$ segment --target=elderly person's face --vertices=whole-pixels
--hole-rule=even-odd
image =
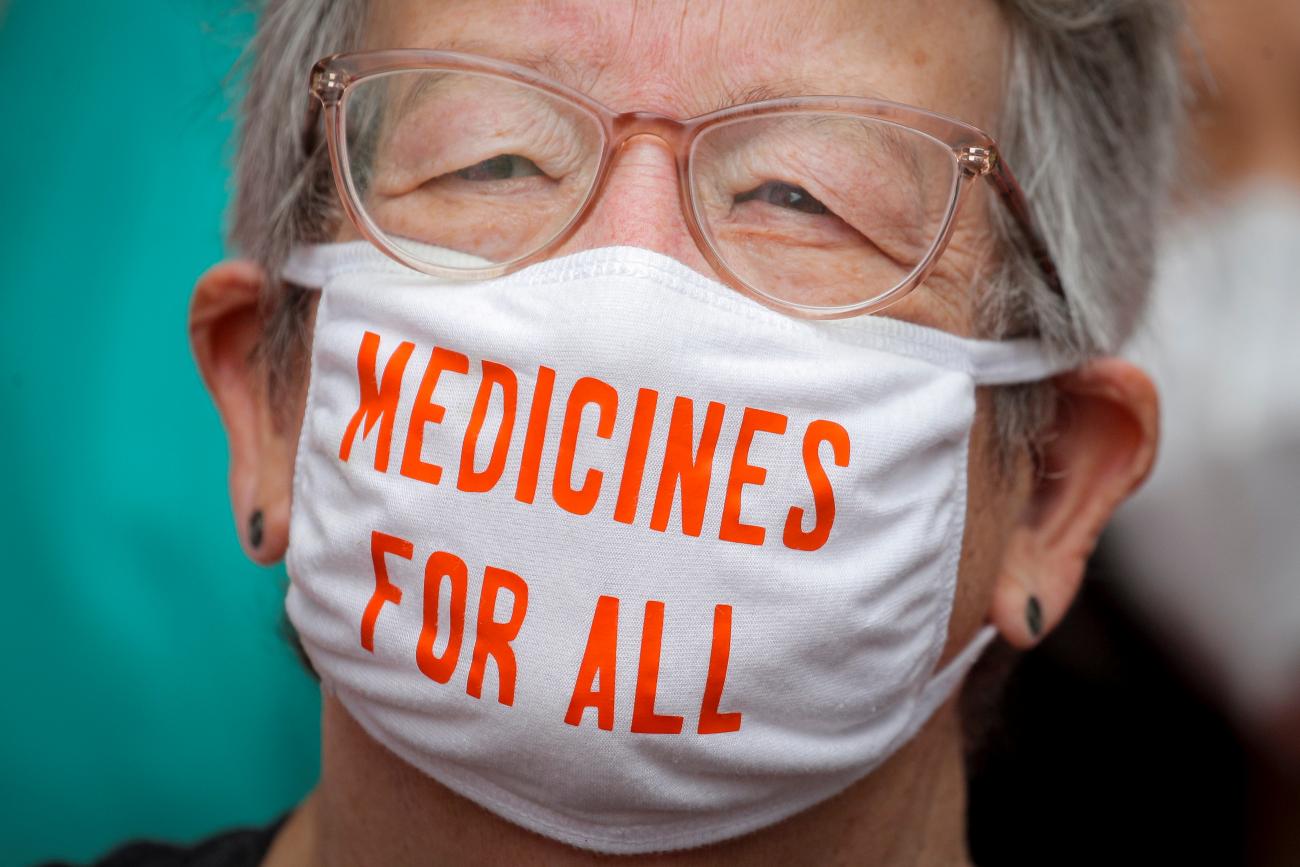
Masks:
[[[963,3],[959,9],[937,0],[847,0],[843,2],[611,3],[598,0],[521,4],[507,0],[389,0],[376,4],[365,31],[365,48],[454,48],[502,58],[543,59],[546,71],[618,111],[642,110],[683,118],[768,93],[874,95],[954,116],[986,129],[997,131],[1008,33],[997,6],[988,0]],[[1070,408],[1047,438],[1038,471],[1026,451],[1017,452],[1008,473],[996,452],[990,394],[980,388],[969,464],[968,511],[957,594],[941,665],[988,619],[1013,646],[1028,647],[1060,621],[1078,588],[1085,561],[1112,510],[1147,472],[1154,448],[1155,402],[1148,382],[1138,371],[1114,359],[1058,379],[1059,394]],[[289,542],[289,506],[293,464],[306,384],[301,382],[292,425],[279,424],[259,371],[246,360],[258,334],[256,298],[266,276],[250,262],[228,262],[205,275],[196,292],[193,325],[197,354],[231,436],[233,509],[249,556],[265,564],[281,559]],[[683,223],[674,163],[663,144],[649,137],[633,140],[619,154],[601,200],[561,253],[612,245],[635,245],[658,251],[716,278]],[[953,239],[927,282],[882,314],[966,335],[975,334],[978,298],[993,256],[986,196],[981,183],[963,205]],[[264,515],[261,543],[253,546],[244,530],[253,511]],[[339,226],[338,238],[352,237],[350,226]]]

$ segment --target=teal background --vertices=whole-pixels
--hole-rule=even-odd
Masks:
[[[123,840],[146,835],[187,842],[233,825],[267,822],[300,799],[317,779],[319,754],[318,692],[277,630],[286,579],[282,569],[260,570],[241,555],[228,507],[225,438],[189,355],[185,325],[189,292],[201,271],[221,258],[232,124],[230,73],[253,23],[242,2],[207,0],[0,0],[0,118],[0,456],[0,583],[3,588],[0,669],[0,864],[28,864],[48,858],[92,859]]]

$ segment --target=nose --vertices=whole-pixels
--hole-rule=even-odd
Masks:
[[[692,236],[683,217],[676,163],[665,142],[651,135],[638,135],[626,141],[615,154],[604,188],[581,226],[564,244],[557,255],[612,245],[629,245],[649,249],[676,259],[702,274],[718,280],[718,275],[704,257]]]

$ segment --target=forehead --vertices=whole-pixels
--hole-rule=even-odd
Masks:
[[[955,116],[986,129],[993,128],[1000,103],[1005,26],[993,0],[796,0],[714,0],[705,4],[696,0],[551,0],[523,3],[512,0],[372,0],[366,31],[366,48],[436,48],[465,50],[522,63],[584,91],[618,111],[646,110],[683,118],[751,99],[802,94],[848,94],[886,98]]]

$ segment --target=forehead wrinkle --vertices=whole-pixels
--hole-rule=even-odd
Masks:
[[[773,57],[757,46],[799,44],[805,49],[828,12],[820,3],[811,10],[792,8],[787,3],[771,6],[780,14],[764,16],[735,15],[722,0],[709,4],[664,0],[634,0],[623,22],[618,22],[607,4],[598,4],[596,18],[575,31],[573,39],[560,44],[580,59],[586,75],[567,82],[590,91],[605,83],[608,87],[592,96],[612,102],[625,97],[634,101],[610,106],[622,110],[657,110],[667,115],[690,116],[749,101],[816,94],[880,95],[873,89],[828,83],[825,76],[810,76],[791,70],[791,58],[776,52]],[[571,0],[550,0],[549,7],[566,9],[572,19],[582,18]],[[650,13],[676,2],[680,7],[669,16]],[[825,38],[813,38],[816,48],[825,47]]]
[[[505,61],[534,70],[542,75],[599,99],[609,65],[587,56],[584,63],[576,63],[566,59],[563,52],[544,52],[504,47],[498,43],[482,39],[450,37],[426,48],[474,54]],[[790,76],[755,82],[728,82],[724,69],[712,83],[696,80],[691,83],[695,89],[705,85],[703,94],[681,92],[668,101],[690,108],[688,114],[700,114],[748,102],[829,93],[828,88],[816,86],[804,79]],[[610,106],[622,110],[642,110],[650,106]],[[856,89],[851,95],[874,95]],[[637,88],[628,86],[629,91]]]
[[[500,43],[487,40],[463,37],[448,37],[431,44],[425,44],[422,48],[471,54],[507,62],[530,69],[544,76],[580,90],[585,90],[583,68],[568,61],[560,54],[530,50],[525,47],[506,47]]]
[[[756,99],[806,95],[847,95],[879,97],[948,113],[987,127],[1001,108],[981,71],[995,81],[1001,62],[988,62],[1001,52],[984,50],[988,19],[1000,17],[992,0],[973,0],[992,16],[966,15],[958,31],[939,11],[939,0],[887,0],[830,2],[741,4],[716,0],[710,4],[677,0],[636,0],[626,3],[556,0],[503,4],[480,0],[469,3],[386,0],[372,5],[389,9],[381,16],[390,38],[401,33],[401,45],[455,48],[514,61],[586,93],[617,111],[644,110],[681,118]],[[928,47],[932,59],[922,73],[912,62],[914,44]]]
[[[832,4],[779,4],[769,7],[778,11],[778,15],[738,15],[720,0],[711,5],[686,4],[676,20],[676,40],[670,44],[676,89],[666,88],[666,94],[685,117],[755,101],[813,95],[888,98],[874,79],[870,67],[851,71],[840,66],[822,67],[806,61],[807,56],[843,50],[844,26],[832,26],[837,16]],[[796,54],[768,50],[773,46],[800,46]],[[686,29],[690,14],[694,14],[699,26],[692,30]],[[655,44],[654,36],[640,38],[642,47]],[[627,57],[635,51],[629,26]]]

